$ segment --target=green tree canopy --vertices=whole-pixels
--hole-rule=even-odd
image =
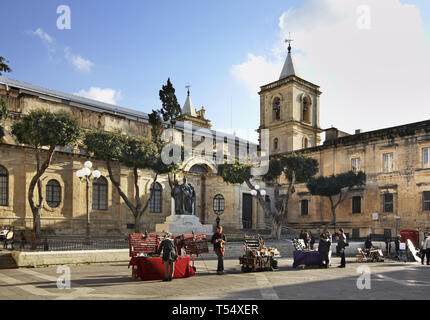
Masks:
[[[1,97],[0,98],[0,121],[1,121],[7,118],[9,113],[7,107],[5,100]],[[3,126],[0,125],[0,139],[3,138],[5,134]]]
[[[356,173],[353,171],[348,171],[350,172],[342,173],[337,175],[333,175],[326,177],[321,176],[316,178],[311,178],[307,184],[307,187],[313,196],[314,195],[329,197],[339,195],[343,189],[348,188],[352,188],[355,186],[361,186],[365,184],[366,180],[366,176],[364,172],[360,172]]]
[[[28,199],[33,215],[33,229],[38,238],[40,235],[40,217],[43,206],[43,195],[40,178],[45,172],[51,163],[57,146],[64,147],[73,145],[80,139],[82,131],[81,127],[77,119],[70,114],[65,112],[53,113],[47,110],[41,109],[31,111],[16,121],[12,126],[12,134],[15,135],[20,143],[33,147],[36,154],[36,173],[30,181],[28,192]],[[41,163],[40,156],[42,147],[48,147],[45,160]],[[37,204],[34,201],[33,197],[36,184],[38,188],[38,194],[39,200]]]
[[[53,113],[44,109],[38,109],[31,111],[13,124],[12,127],[12,134],[16,136],[19,142],[23,144],[29,145],[35,148],[44,147],[69,146],[77,142],[80,138],[82,132],[78,120],[70,114],[66,112]]]
[[[281,234],[283,220],[286,219],[288,212],[288,202],[291,196],[294,192],[294,185],[297,183],[305,183],[318,172],[318,162],[314,159],[301,156],[292,154],[269,160],[269,170],[262,178],[265,182],[274,183],[274,193],[276,206],[273,209],[266,206],[265,199],[261,194],[261,190],[257,190],[257,196],[258,202],[265,213],[272,220],[272,236],[279,239]],[[239,184],[246,183],[251,190],[256,188],[251,182],[252,177],[252,164],[248,163],[243,164],[236,162],[232,164],[226,163],[218,166],[218,175],[222,177],[225,182],[233,184]],[[283,174],[288,180],[287,190],[286,194],[281,197],[279,191],[281,186],[279,179]]]
[[[141,137],[124,135],[119,132],[107,132],[98,130],[87,133],[84,138],[84,143],[88,151],[94,154],[96,158],[106,161],[110,180],[115,187],[126,204],[132,212],[135,218],[135,231],[140,233],[140,218],[147,208],[152,197],[152,188],[149,197],[145,204],[142,203],[139,184],[139,173],[138,169],[151,169],[155,174],[153,181],[154,184],[157,180],[159,174],[168,174],[176,169],[176,165],[164,165],[161,160],[160,150],[162,145],[157,145],[154,141]],[[135,196],[134,203],[123,191],[120,182],[116,179],[112,169],[111,161],[118,161],[122,163],[133,170],[134,180]]]
[[[242,164],[237,161],[232,164],[227,164],[227,163],[219,165],[217,171],[219,176],[221,176],[225,182],[232,184],[240,184],[244,183],[248,181],[252,178],[251,170],[252,166],[251,164]]]
[[[0,56],[0,77],[2,74],[2,72],[10,72],[12,71],[8,64],[10,62],[4,58],[5,57]]]
[[[169,78],[166,85],[163,85],[161,90],[159,92],[159,96],[162,103],[162,107],[160,111],[165,122],[169,120],[172,126],[176,123],[175,119],[181,115],[181,108],[178,102],[175,94],[175,90]]]
[[[321,176],[316,178],[311,178],[307,184],[307,187],[312,195],[327,197],[329,199],[332,213],[332,220],[327,223],[323,232],[326,232],[329,226],[336,223],[336,208],[347,198],[347,194],[355,187],[359,187],[365,185],[366,181],[366,174],[363,172],[358,172],[351,171],[326,177]]]

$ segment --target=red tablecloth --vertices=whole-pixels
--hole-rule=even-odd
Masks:
[[[146,281],[151,280],[160,280],[164,279],[164,265],[161,257],[151,258],[145,257],[140,258],[132,258],[132,261],[130,261],[130,265],[136,265],[136,276],[142,280]],[[193,276],[195,273],[194,269],[190,265],[191,257],[178,257],[178,259],[175,263],[174,278],[185,278]]]

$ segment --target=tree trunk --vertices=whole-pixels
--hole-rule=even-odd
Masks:
[[[271,238],[273,238],[279,240],[281,235],[282,225],[281,221],[279,218],[279,213],[275,213],[268,209],[265,203],[264,197],[260,195],[260,190],[256,191],[258,192],[257,199],[259,204],[266,216],[268,216],[271,220],[272,225],[271,234]],[[250,189],[255,189],[251,182],[249,180],[245,181],[247,185]]]
[[[328,231],[329,226],[334,225],[336,222],[336,209],[337,207],[346,197],[342,199],[342,198],[341,194],[339,200],[335,205],[332,197],[329,197],[330,203],[331,204],[332,220],[326,224],[324,229],[323,232],[324,233]]]
[[[140,218],[139,217],[137,213],[137,206],[134,205],[128,198],[122,190],[120,183],[116,180],[113,174],[110,158],[106,162],[110,180],[117,190],[121,197],[124,201],[129,209],[130,209],[132,213],[135,218],[135,231],[137,226],[136,224],[136,219]]]
[[[28,199],[33,216],[33,230],[37,239],[41,238],[40,237],[40,222],[41,212],[43,205],[43,195],[41,183],[40,179],[41,177],[49,166],[52,160],[55,150],[55,146],[51,146],[48,151],[48,155],[44,162],[40,166],[40,151],[38,147],[36,147],[36,153],[37,171],[30,182],[28,192]],[[34,201],[34,190],[37,183],[38,189],[38,197],[39,203],[36,205]]]

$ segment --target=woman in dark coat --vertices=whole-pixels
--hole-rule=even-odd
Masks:
[[[328,268],[329,264],[329,256],[330,244],[331,246],[330,240],[325,234],[321,234],[320,236],[320,240],[318,248],[318,250],[320,257],[321,262],[321,266],[325,268]]]

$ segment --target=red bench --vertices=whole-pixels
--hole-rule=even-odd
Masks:
[[[187,255],[198,255],[204,253],[209,253],[208,244],[206,237],[206,234],[183,234],[182,236],[183,244],[185,251]]]
[[[136,272],[137,262],[136,257],[143,255],[150,256],[157,255],[158,248],[160,241],[159,235],[155,234],[147,234],[135,233],[129,235],[129,255],[131,258],[129,265],[129,267],[132,266],[132,278],[136,280]]]

